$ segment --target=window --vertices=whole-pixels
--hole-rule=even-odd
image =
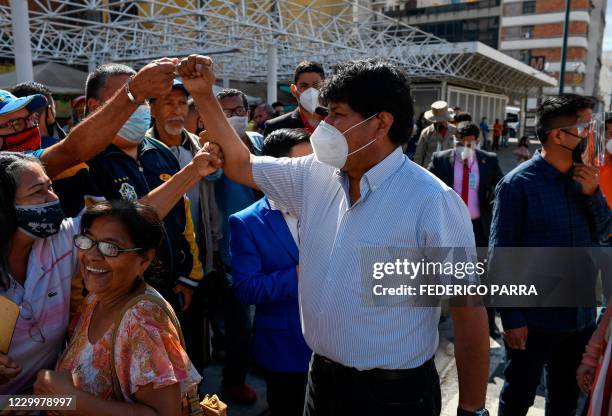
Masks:
[[[531,58],[531,50],[520,50],[519,53],[519,60],[524,63],[528,65],[530,64]]]
[[[522,26],[520,31],[521,37],[522,38],[526,39],[530,39],[533,35],[534,26]]]
[[[522,13],[525,14],[532,14],[536,13],[536,1],[524,1],[522,5]]]

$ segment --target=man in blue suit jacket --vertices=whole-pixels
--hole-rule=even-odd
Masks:
[[[298,301],[298,279],[299,267],[297,219],[289,214],[277,209],[274,202],[265,197],[230,217],[230,249],[235,293],[240,303],[256,305],[253,350],[256,364],[264,370],[267,387],[267,398],[271,414],[285,416],[302,415],[311,350],[307,346],[302,334]],[[312,153],[307,132],[300,129],[281,129],[270,133],[264,142],[262,154],[277,157],[300,157]]]

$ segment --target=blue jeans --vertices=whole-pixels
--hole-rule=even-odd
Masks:
[[[510,348],[506,345],[506,362],[504,371],[505,381],[500,397],[498,416],[524,416],[533,404],[543,369],[545,369],[546,395],[546,416],[576,416],[579,388],[576,381],[576,371],[581,361],[583,352],[595,328],[592,327],[581,331],[561,333],[543,333],[530,330],[527,341],[525,350],[517,350]]]

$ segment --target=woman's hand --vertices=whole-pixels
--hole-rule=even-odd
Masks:
[[[34,384],[34,393],[38,395],[73,395],[77,390],[73,382],[72,373],[65,371],[59,371],[45,370],[43,369],[38,372],[36,380]]]
[[[0,384],[4,384],[17,376],[22,370],[20,366],[10,359],[7,355],[0,353]]]
[[[594,379],[595,373],[595,367],[585,364],[581,364],[578,368],[576,373],[576,377],[577,383],[579,387],[584,393],[588,393],[590,389]]]

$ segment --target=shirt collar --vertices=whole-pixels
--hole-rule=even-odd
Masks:
[[[387,157],[367,171],[360,180],[360,193],[362,199],[370,191],[374,191],[379,187],[401,167],[405,160],[401,146],[399,146],[393,151]],[[348,176],[337,168],[335,174],[345,191],[348,198]]]
[[[534,164],[541,170],[545,177],[551,180],[555,180],[562,179],[566,177],[566,175],[559,171],[552,165],[542,157],[540,149],[537,149],[532,159]]]

